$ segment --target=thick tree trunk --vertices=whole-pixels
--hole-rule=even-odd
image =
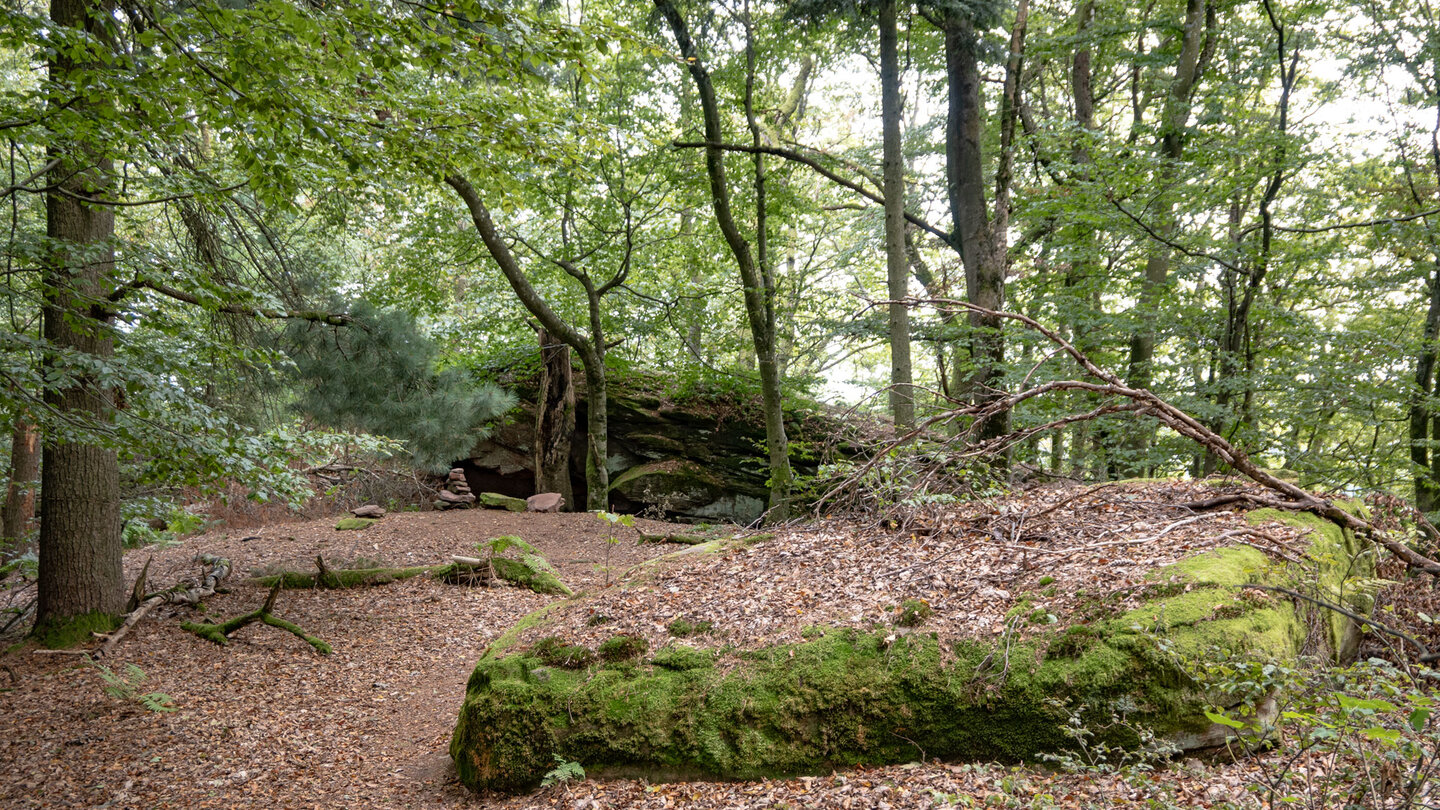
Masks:
[[[34,426],[22,415],[17,415],[13,427],[11,453],[10,475],[3,510],[0,514],[0,538],[10,541],[0,548],[0,562],[12,559],[28,550],[28,536],[35,513],[36,489],[39,472],[39,459],[38,434]]]
[[[43,632],[74,617],[92,613],[119,614],[125,603],[121,561],[118,458],[115,450],[58,436],[46,436],[43,448],[36,632]],[[87,144],[56,144],[54,155],[61,162],[50,174],[56,189],[47,194],[47,234],[54,246],[44,274],[43,336],[53,351],[44,361],[50,368],[66,362],[65,355],[88,355],[102,360],[114,354],[107,317],[95,302],[106,299],[113,265],[114,210],[108,206],[84,201],[107,199],[113,184],[111,164]],[[113,414],[112,394],[92,379],[82,376],[74,384],[45,391],[45,401],[56,413],[82,423],[104,425]],[[108,40],[106,11],[83,0],[53,0],[49,14],[57,26],[85,29],[101,41]],[[82,73],[92,68],[58,55],[50,64],[51,79],[61,85],[91,86]]]
[[[889,403],[896,428],[914,427],[915,415],[908,306],[900,302],[908,296],[908,270],[906,252],[904,206],[905,202],[904,175],[905,166],[901,131],[902,105],[898,41],[898,0],[882,0],[879,13],[882,104],[883,154],[882,185],[884,199],[885,239],[888,295],[892,302],[888,307],[891,368]]]
[[[536,422],[534,446],[534,461],[537,492],[556,492],[564,497],[567,510],[575,508],[570,472],[571,437],[575,426],[576,402],[570,358],[570,348],[541,327],[539,334],[541,359],[539,385],[536,404]]]
[[[683,18],[672,0],[653,0],[671,28],[699,96],[704,124],[706,164],[716,221],[737,264],[743,287],[743,295],[760,378],[770,464],[770,499],[767,517],[773,521],[788,519],[793,475],[790,464],[782,407],[782,388],[776,359],[773,302],[773,283],[769,284],[734,219],[720,145],[724,142],[717,99],[709,74],[703,64]]]

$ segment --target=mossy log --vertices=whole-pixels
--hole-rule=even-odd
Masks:
[[[436,568],[433,575],[437,579],[455,584],[488,584],[494,579],[504,580],[539,593],[567,596],[573,595],[573,591],[561,581],[547,561],[537,554],[526,553],[520,560],[497,556],[487,559],[454,556],[452,564]]]
[[[251,578],[250,583],[268,587],[280,584],[289,589],[345,589],[381,585],[437,572],[447,566],[440,565],[408,567],[348,568],[330,568],[320,556],[316,557],[316,572],[287,571]]]
[[[290,632],[308,643],[320,654],[327,655],[333,651],[327,642],[309,634],[297,625],[273,615],[272,611],[276,600],[283,586],[283,582],[277,582],[272,588],[261,608],[217,624],[186,622],[182,624],[183,629],[222,646],[227,646],[230,635],[247,625],[258,622]]]

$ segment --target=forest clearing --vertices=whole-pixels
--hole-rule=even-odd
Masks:
[[[1004,704],[1004,678],[1075,651],[1028,644],[1055,628],[1094,627],[1095,633],[1054,635],[1095,645],[1125,634],[1126,617],[1148,610],[1154,632],[1182,640],[1189,626],[1213,625],[1218,631],[1192,650],[1211,655],[1225,643],[1283,659],[1327,647],[1314,633],[1330,623],[1297,601],[1287,648],[1256,648],[1254,618],[1276,603],[1250,602],[1214,572],[1155,576],[1180,561],[1245,551],[1247,579],[1267,583],[1321,564],[1314,527],[1269,509],[1246,521],[1243,510],[1193,506],[1254,488],[1232,480],[1201,484],[1154,482],[1091,487],[1049,486],[991,503],[924,510],[902,528],[842,520],[722,536],[699,546],[637,540],[693,535],[697,527],[648,521],[618,527],[586,514],[543,514],[479,509],[391,514],[360,530],[338,530],[335,518],[202,534],[163,548],[137,549],[126,556],[127,575],[170,584],[194,572],[197,554],[228,558],[242,573],[199,607],[162,608],[96,662],[20,648],[3,658],[8,681],[0,693],[0,797],[8,806],[61,807],[776,807],[1116,806],[1248,807],[1244,794],[1280,771],[1281,753],[1215,759],[1216,738],[1192,756],[1157,748],[1144,769],[1128,770],[1114,751],[1082,769],[1048,766],[1029,753],[993,745],[994,759],[870,751],[871,767],[800,767],[800,778],[733,781],[661,781],[677,773],[615,751],[581,765],[592,775],[516,796],[470,792],[458,779],[449,752],[468,673],[496,645],[535,649],[546,635],[594,651],[616,636],[646,639],[638,667],[663,671],[666,651],[712,649],[719,671],[745,666],[747,652],[804,643],[822,631],[934,632],[942,640],[1005,638],[1005,671],[972,676],[994,699],[985,711],[1022,723]],[[338,588],[283,589],[274,611],[334,648],[325,656],[289,633],[252,626],[221,647],[181,628],[184,619],[215,621],[254,609],[277,571],[313,571],[317,555],[335,571],[416,566],[475,553],[489,537],[523,537],[579,596],[546,595],[509,583],[455,585],[424,576]],[[1432,645],[1440,635],[1412,618],[1435,599],[1429,587],[1409,585],[1384,594],[1388,615]],[[144,675],[123,695],[108,694],[98,664],[122,673],[132,664]],[[548,605],[576,616],[516,634],[509,630]],[[162,693],[164,710],[149,710],[136,693]],[[1366,654],[1388,654],[1384,637],[1366,641]],[[866,711],[850,700],[829,698],[832,710]],[[901,616],[919,599],[924,617],[912,622]],[[1287,789],[1315,796],[1293,772]],[[1036,705],[1063,726],[1067,710]],[[1315,752],[1320,767],[1353,767]],[[1200,599],[1198,617],[1180,605],[1193,594]]]

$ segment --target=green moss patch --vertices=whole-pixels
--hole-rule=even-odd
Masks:
[[[122,617],[99,612],[92,612],[77,616],[60,619],[56,619],[36,625],[31,632],[31,637],[42,647],[48,649],[67,649],[94,639],[93,633],[109,633],[119,627]]]

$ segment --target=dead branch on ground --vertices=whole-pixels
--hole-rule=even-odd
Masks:
[[[320,654],[327,655],[332,652],[331,646],[326,642],[309,634],[299,626],[273,615],[273,608],[284,582],[277,582],[271,590],[262,606],[257,610],[233,618],[217,624],[186,622],[181,625],[184,629],[200,637],[226,647],[230,635],[251,623],[258,622],[290,632],[310,644]]]
[[[1243,500],[1273,508],[1314,513],[1387,549],[1407,565],[1440,578],[1440,562],[1430,559],[1363,518],[1341,508],[1333,500],[1311,493],[1257,465],[1246,453],[1184,411],[1147,389],[1131,387],[1117,375],[1098,366],[1085,354],[1058,333],[1026,315],[989,309],[953,299],[906,299],[907,304],[923,303],[963,310],[997,320],[1015,321],[1044,337],[1072,359],[1084,373],[1084,379],[1051,380],[978,404],[961,406],[929,418],[895,440],[820,498],[817,508],[856,483],[892,450],[917,439],[935,425],[969,418],[969,427],[953,441],[972,440],[978,426],[1028,400],[1056,393],[1078,391],[1109,398],[1109,402],[1086,413],[1058,419],[1041,426],[1021,429],[983,442],[968,444],[960,453],[961,458],[988,458],[1044,430],[1093,419],[1123,410],[1147,416],[1201,446],[1229,467],[1282,497],[1272,499],[1246,494],[1225,496],[1189,506],[1200,510]]]
[[[136,581],[132,591],[130,611],[118,629],[109,634],[95,634],[105,642],[95,654],[97,658],[108,656],[123,638],[147,615],[162,604],[194,605],[215,593],[220,584],[231,572],[231,565],[228,559],[206,554],[198,554],[193,560],[202,566],[202,576],[198,579],[187,579],[168,589],[144,596],[149,567],[153,558],[147,561]]]

